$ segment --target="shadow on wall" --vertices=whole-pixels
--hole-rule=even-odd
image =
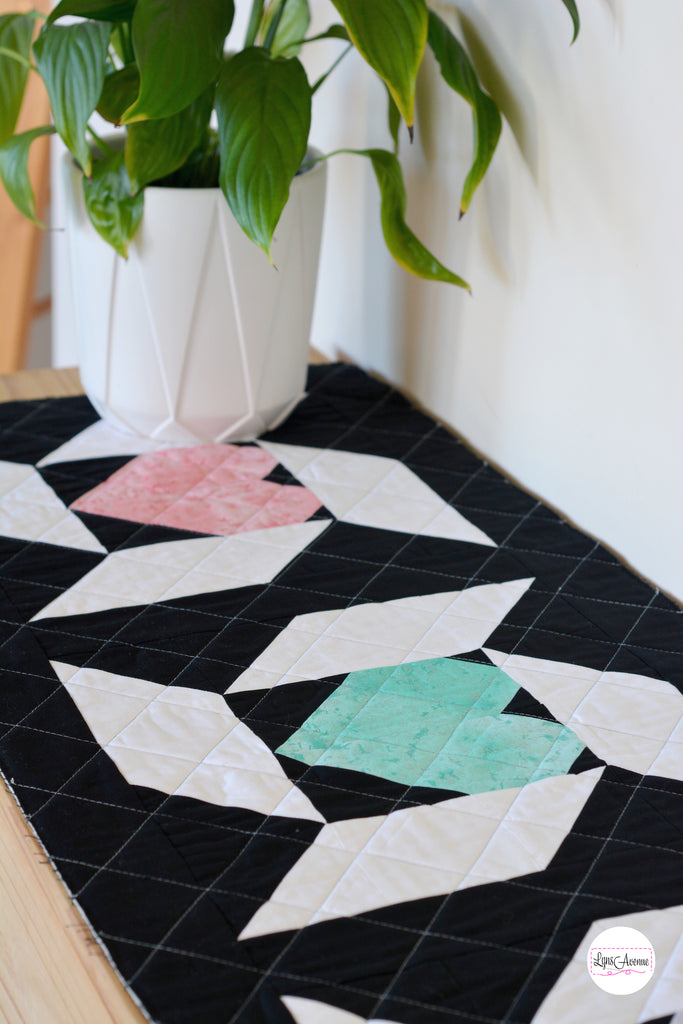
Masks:
[[[401,353],[400,382],[446,419],[453,422],[454,392],[467,384],[468,394],[457,399],[490,405],[492,416],[502,419],[508,365],[515,357],[505,337],[511,296],[524,293],[533,262],[538,232],[553,231],[557,192],[550,165],[564,156],[554,151],[556,139],[548,140],[545,119],[565,120],[575,136],[584,136],[588,153],[595,154],[594,125],[578,123],[583,112],[572,110],[579,64],[569,47],[571,25],[562,3],[500,4],[499,0],[432,0],[431,5],[466,45],[481,81],[502,110],[504,126],[499,149],[466,217],[458,223],[457,197],[472,159],[472,120],[467,104],[449,96],[444,103],[438,65],[428,52],[418,80],[417,109],[418,138],[415,147],[405,149],[409,223],[447,265],[468,279],[473,288],[472,298],[454,288],[417,282],[394,270],[393,290],[402,307],[397,319]],[[601,0],[607,19],[618,34],[621,20],[617,0]],[[473,347],[484,348],[486,379],[470,370],[482,358],[472,353]],[[487,310],[472,310],[472,304],[486,302]]]

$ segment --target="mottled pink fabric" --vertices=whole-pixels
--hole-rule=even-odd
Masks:
[[[277,460],[258,446],[208,444],[184,448],[170,448],[136,457],[102,483],[76,500],[70,507],[75,510],[144,523],[170,526],[203,533],[225,535],[306,521],[321,505],[320,499],[304,487],[277,484],[263,479],[277,466]]]

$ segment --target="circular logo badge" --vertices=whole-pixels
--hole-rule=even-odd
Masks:
[[[600,933],[590,946],[587,957],[587,965],[591,978],[601,989],[612,994],[625,995],[639,991],[649,982],[655,970],[655,953],[648,939],[640,931],[627,927],[613,927]]]

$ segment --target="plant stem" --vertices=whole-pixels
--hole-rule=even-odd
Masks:
[[[245,48],[253,46],[255,42],[259,27],[263,14],[264,4],[264,0],[253,0],[253,1],[244,44]]]
[[[36,67],[32,64],[30,60],[22,55],[10,49],[0,46],[0,56],[4,56],[14,60],[30,70],[37,71]]]
[[[135,57],[128,27],[121,23],[117,25],[117,31],[120,42],[122,58],[126,64],[135,62]]]
[[[270,51],[274,41],[277,31],[279,27],[287,0],[282,0],[272,19],[264,42],[264,46],[266,50]]]
[[[97,135],[90,125],[87,125],[87,130],[103,153],[107,154],[111,154],[114,150],[110,145]]]
[[[315,83],[312,87],[311,93],[314,94],[354,46],[350,42],[349,44],[340,55],[333,63],[325,74],[322,75]]]

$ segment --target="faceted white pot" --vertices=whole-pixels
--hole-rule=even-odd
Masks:
[[[325,162],[295,178],[272,245],[273,267],[264,253],[244,236],[219,189],[146,188],[143,220],[124,260],[97,234],[85,214],[81,176],[67,153],[62,161],[66,198],[66,225],[81,379],[85,391],[100,415],[122,430],[171,442],[248,440],[283,421],[303,395],[325,195]]]

